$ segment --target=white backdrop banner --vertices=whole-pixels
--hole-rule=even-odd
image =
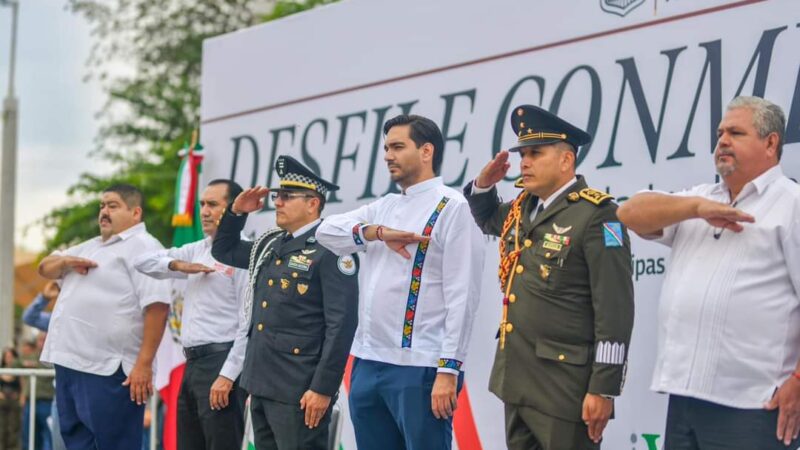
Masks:
[[[712,158],[717,126],[727,102],[738,94],[763,96],[784,107],[788,121],[782,166],[789,177],[800,178],[800,13],[796,0],[587,0],[558,2],[451,0],[346,0],[275,22],[208,40],[204,44],[202,91],[202,143],[207,147],[203,178],[233,178],[244,186],[275,185],[274,161],[281,153],[295,156],[326,179],[342,186],[326,206],[327,215],[353,209],[394,189],[382,158],[382,123],[402,111],[429,116],[441,126],[446,140],[442,175],[446,183],[458,188],[473,178],[496,152],[515,142],[508,114],[519,103],[540,105],[589,131],[596,139],[579,154],[579,170],[591,186],[611,193],[621,202],[641,189],[675,190],[716,179]],[[636,318],[625,392],[617,402],[616,417],[605,430],[605,450],[654,450],[662,448],[667,397],[648,391],[655,354],[658,292],[669,259],[666,248],[633,238],[633,259],[636,294]],[[502,302],[496,276],[496,242],[489,238],[481,304],[465,366],[469,403],[462,401],[454,439],[459,449],[504,449],[503,405],[487,390]],[[246,231],[254,233],[275,225],[269,204],[262,213],[250,216]],[[512,156],[512,173],[499,189],[506,199],[516,194],[511,181],[518,172],[516,156]],[[345,422],[342,447],[355,449],[352,426]]]

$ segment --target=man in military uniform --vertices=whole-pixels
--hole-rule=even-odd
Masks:
[[[503,293],[503,312],[495,361],[490,381],[490,390],[505,402],[507,441],[509,449],[598,449],[604,428],[613,413],[613,398],[621,393],[633,320],[633,294],[630,244],[627,232],[615,216],[617,207],[610,196],[588,187],[583,177],[574,173],[577,149],[592,140],[590,135],[541,108],[524,104],[512,112],[511,123],[519,144],[508,151],[501,151],[464,190],[474,218],[485,233],[500,237],[500,280]],[[501,203],[494,185],[501,181],[510,167],[509,152],[519,152],[522,178],[515,185],[524,189],[513,202]]]
[[[275,164],[281,187],[273,188],[271,196],[275,204],[277,229],[269,231],[253,242],[239,240],[246,220],[246,214],[260,210],[270,189],[258,186],[245,190],[223,215],[212,248],[213,257],[224,264],[249,269],[249,288],[244,304],[242,322],[236,339],[248,339],[240,384],[251,394],[251,410],[256,448],[261,449],[326,449],[331,406],[335,402],[357,324],[358,262],[352,255],[336,256],[318,243],[314,236],[327,193],[339,187],[321,179],[290,156],[280,156]]]

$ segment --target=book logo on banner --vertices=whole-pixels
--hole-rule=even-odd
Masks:
[[[603,11],[623,17],[635,9],[643,4],[646,0],[600,0],[600,6]]]

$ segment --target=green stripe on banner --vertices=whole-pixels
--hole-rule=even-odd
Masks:
[[[255,450],[256,448],[254,444],[255,443],[250,442],[248,445],[248,450]]]

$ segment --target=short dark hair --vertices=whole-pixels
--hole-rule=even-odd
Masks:
[[[227,179],[215,179],[210,181],[207,186],[224,185],[227,187],[226,194],[226,201],[229,203],[236,199],[236,198],[243,190],[241,186],[233,180]]]
[[[423,116],[402,114],[390,119],[385,122],[383,128],[384,136],[387,135],[390,129],[395,126],[409,125],[410,129],[409,137],[419,148],[426,143],[431,143],[434,149],[432,167],[435,174],[439,175],[440,170],[443,158],[444,142],[442,134],[438,126],[431,120]]]
[[[103,193],[113,192],[118,194],[129,208],[141,207],[144,212],[144,195],[139,189],[132,185],[122,183],[124,184],[116,184],[109,187],[104,190]]]

